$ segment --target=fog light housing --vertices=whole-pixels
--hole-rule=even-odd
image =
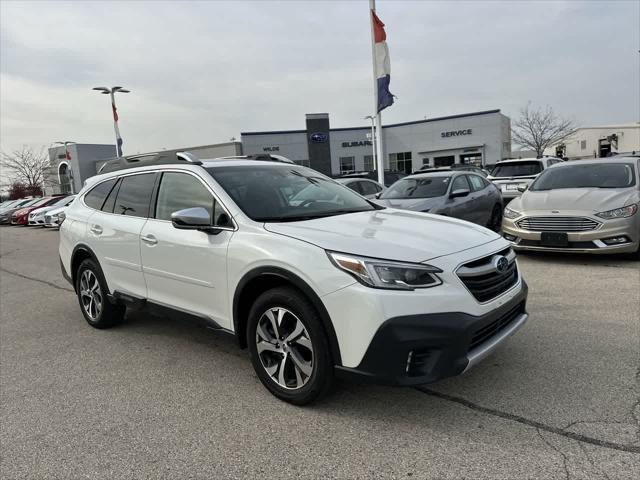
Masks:
[[[507,233],[504,233],[503,235],[506,240],[512,242],[514,242],[519,238],[515,236]]]
[[[607,245],[616,245],[626,243],[630,242],[629,241],[628,237],[624,236],[616,236],[618,237],[613,237],[605,239],[601,241]]]

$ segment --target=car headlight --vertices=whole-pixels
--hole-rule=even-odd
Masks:
[[[505,207],[504,212],[503,214],[505,218],[512,219],[518,218],[521,214],[521,213],[512,209],[508,207]]]
[[[633,215],[637,212],[638,208],[638,204],[633,204],[620,208],[610,210],[604,212],[596,213],[596,216],[605,219],[625,218]]]
[[[328,256],[334,265],[355,277],[361,283],[367,286],[375,288],[407,290],[413,290],[417,288],[427,288],[439,285],[443,282],[435,273],[442,273],[441,269],[429,265],[381,260],[327,251]]]

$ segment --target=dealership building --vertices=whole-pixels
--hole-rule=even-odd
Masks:
[[[491,165],[511,156],[511,136],[510,119],[497,109],[486,111],[386,125],[382,126],[384,168],[409,173],[425,165],[435,167],[461,163],[479,165]],[[306,114],[306,128],[298,130],[241,132],[243,154],[262,154],[269,153],[283,155],[302,165],[308,166],[328,175],[336,175],[359,171],[374,170],[370,126],[339,128],[331,128],[328,113]]]

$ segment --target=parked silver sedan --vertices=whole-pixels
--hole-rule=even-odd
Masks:
[[[544,171],[521,196],[510,202],[504,211],[503,232],[505,238],[513,243],[515,250],[539,250],[566,251],[598,254],[631,252],[640,253],[640,216],[638,212],[640,200],[640,160],[637,156],[574,161],[557,164]]]
[[[396,182],[380,195],[377,203],[387,207],[439,214],[466,220],[499,231],[502,219],[503,200],[498,188],[482,176],[475,173],[460,171],[443,171],[430,173],[414,174],[403,178]]]

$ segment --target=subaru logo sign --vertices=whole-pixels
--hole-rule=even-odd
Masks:
[[[328,139],[328,134],[324,133],[314,133],[310,135],[310,141],[313,143],[325,143]]]
[[[509,267],[509,262],[507,258],[503,256],[495,256],[492,261],[493,266],[498,273],[503,273],[507,271]]]

